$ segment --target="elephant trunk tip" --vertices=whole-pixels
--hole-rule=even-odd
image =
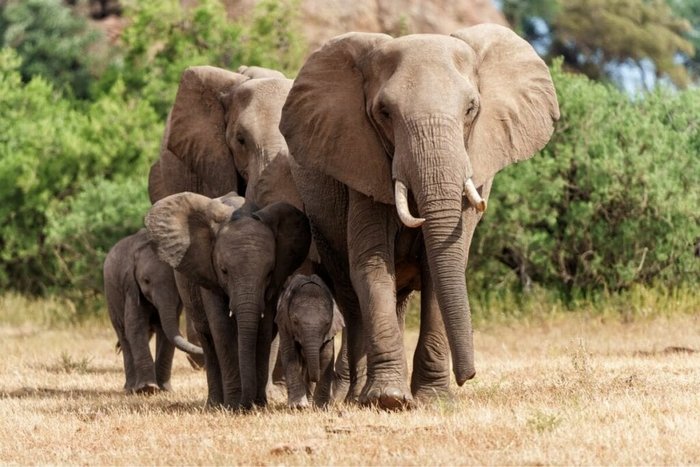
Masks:
[[[458,386],[463,386],[465,382],[474,378],[476,374],[475,370],[472,368],[467,371],[459,371],[455,370],[455,375]]]

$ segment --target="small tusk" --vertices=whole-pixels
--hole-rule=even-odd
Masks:
[[[229,317],[233,317],[233,310],[230,309],[229,312]]]
[[[467,198],[474,208],[479,212],[483,212],[486,210],[487,204],[485,200],[481,196],[478,192],[471,178],[468,178],[465,183],[464,189],[464,193]]]
[[[408,190],[404,183],[399,180],[395,180],[395,200],[397,212],[403,224],[411,228],[416,228],[421,226],[425,222],[425,218],[415,218],[410,212],[408,205]]]

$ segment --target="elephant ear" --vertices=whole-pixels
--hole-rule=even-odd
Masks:
[[[367,114],[364,91],[364,80],[361,67],[367,55],[378,45],[391,39],[389,35],[370,33],[348,33],[332,39],[310,56],[299,72],[283,108],[280,129],[288,144],[292,157],[303,167],[320,171],[338,180],[353,189],[384,203],[394,204],[390,160]]]
[[[309,222],[304,213],[290,204],[278,202],[253,213],[252,217],[267,225],[274,234],[276,243],[275,250],[275,265],[272,279],[273,291],[280,291],[285,281],[303,262],[307,257],[311,240],[311,234]]]
[[[307,281],[315,284],[323,290],[332,307],[332,319],[328,331],[325,336],[326,341],[333,339],[335,335],[342,331],[345,326],[345,321],[333,297],[332,293],[326,284],[320,276],[314,274],[308,277]]]
[[[475,68],[480,96],[480,111],[465,142],[474,170],[473,179],[477,187],[492,178],[498,171],[510,164],[530,158],[547,144],[554,130],[554,122],[560,117],[556,93],[548,68],[529,43],[506,27],[494,24],[482,24],[459,30],[451,35],[468,44],[476,52]]]
[[[154,204],[145,217],[145,224],[151,239],[155,243],[157,254],[160,259],[198,284],[211,289],[218,285],[212,261],[212,252],[217,232],[222,225],[229,220],[234,210],[233,206],[224,203],[217,199],[213,200],[205,196],[188,192],[168,196]]]
[[[238,179],[233,157],[226,141],[226,131],[225,110],[220,98],[241,83],[247,81],[249,77],[211,66],[188,67],[182,74],[176,97],[171,111],[161,147],[160,164],[161,175],[164,183],[180,183],[170,189],[168,195],[181,191],[192,191],[212,197],[219,196],[237,189]]]
[[[292,298],[298,287],[303,276],[299,274],[297,274],[287,278],[282,292],[279,297],[277,305],[277,312],[275,318],[275,322],[281,332],[289,332],[290,328],[289,319],[289,306]]]

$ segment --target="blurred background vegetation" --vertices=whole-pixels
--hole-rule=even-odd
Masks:
[[[515,30],[533,44],[552,69],[562,116],[550,144],[530,162],[510,167],[498,176],[488,211],[474,241],[468,275],[473,297],[483,303],[499,299],[518,309],[521,297],[545,295],[565,306],[581,299],[597,300],[647,288],[670,292],[698,288],[700,260],[693,255],[700,233],[700,0],[504,0],[495,2]],[[293,78],[307,52],[297,0],[260,0],[250,16],[232,20],[219,0],[201,0],[186,8],[177,0],[119,1],[116,11],[126,24],[117,41],[93,27],[84,14],[87,2],[51,0],[0,0],[0,290],[31,296],[58,296],[86,310],[99,309],[102,285],[101,266],[105,253],[118,239],[138,229],[149,204],[146,188],[148,167],[156,159],[166,116],[184,67],[207,64],[235,70],[241,64],[275,67]]]

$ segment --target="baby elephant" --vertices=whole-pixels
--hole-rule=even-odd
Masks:
[[[182,305],[175,281],[173,269],[158,258],[145,229],[122,239],[114,245],[104,260],[104,290],[110,318],[118,337],[118,347],[122,349],[126,377],[125,390],[129,393],[151,393],[161,390],[171,390],[170,379],[175,347],[192,354],[199,355],[203,353],[201,348],[190,343],[179,333],[179,321]],[[149,340],[154,332],[156,336],[156,357],[155,364],[149,348]]]
[[[334,302],[331,292],[317,274],[309,276],[298,274],[288,280],[286,287],[279,300],[276,318],[280,337],[279,351],[285,371],[288,396],[288,407],[293,408],[309,407],[308,397],[313,393],[313,401],[318,406],[325,406],[330,402],[334,373],[334,337],[345,326],[343,318]]]

